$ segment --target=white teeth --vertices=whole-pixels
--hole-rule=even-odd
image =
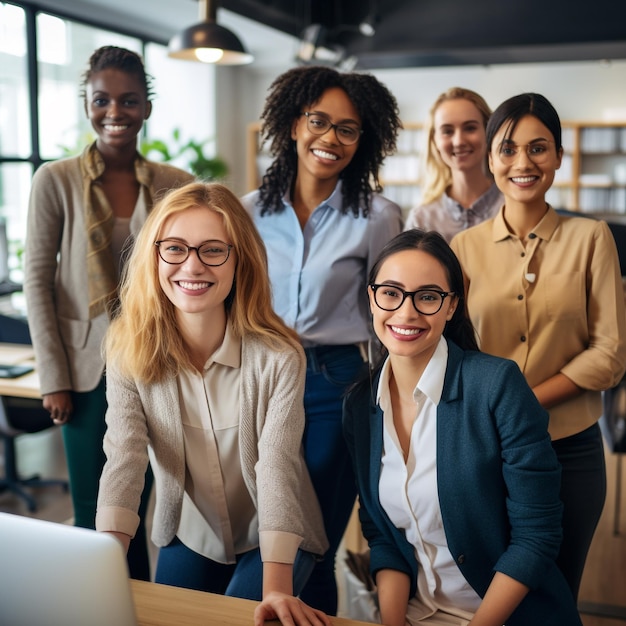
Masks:
[[[516,183],[526,183],[534,181],[537,178],[534,176],[527,176],[525,177],[516,177],[512,178],[512,181]]]
[[[193,282],[179,281],[178,285],[179,284],[182,288],[190,290],[199,290],[204,289],[209,287],[209,283],[204,282],[200,283]]]
[[[317,149],[312,151],[318,157],[327,159],[336,160],[338,159],[337,155],[330,153]]]
[[[114,132],[126,130],[128,127],[128,125],[118,125],[104,124],[105,128],[110,131]]]
[[[392,331],[398,334],[409,336],[418,334],[422,331],[419,329],[410,329],[395,327],[396,326],[391,326]]]

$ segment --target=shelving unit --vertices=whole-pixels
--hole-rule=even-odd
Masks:
[[[557,171],[555,182],[548,196],[548,200],[554,207],[577,211],[613,220],[626,221],[626,122],[588,122],[562,121],[564,155],[561,169]],[[426,146],[424,124],[407,121],[399,134],[396,153],[385,160],[381,174],[381,180],[385,196],[395,201],[406,211],[420,203],[420,170],[422,166],[422,156]],[[260,123],[251,123],[248,128],[248,148],[247,181],[250,190],[258,187],[263,173],[271,161],[269,155],[261,150],[259,139]]]
[[[549,199],[554,206],[604,217],[626,216],[626,122],[563,122],[563,140],[564,154],[562,166],[557,174]]]
[[[420,123],[407,122],[403,123],[403,127],[398,136],[396,153],[386,158],[381,172],[380,181],[384,189],[384,195],[398,204],[405,214],[413,207],[419,204],[421,196],[420,176],[423,165],[423,154],[426,147],[426,141],[424,125]]]

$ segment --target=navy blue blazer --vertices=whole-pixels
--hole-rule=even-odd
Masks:
[[[464,351],[448,340],[449,355],[442,396],[437,409],[437,479],[439,500],[448,547],[462,574],[479,596],[483,597],[497,570],[528,586],[531,590],[507,622],[507,626],[527,626],[531,624],[566,626],[581,624],[572,594],[555,562],[561,540],[560,466],[553,451],[547,429],[548,413],[540,406],[515,362],[472,351]],[[383,413],[375,401],[379,378],[378,374],[370,385],[369,381],[357,385],[345,399],[343,428],[353,463],[360,500],[359,514],[364,535],[370,546],[372,575],[383,568],[405,572],[411,580],[411,597],[416,593],[418,569],[413,547],[392,523],[380,504],[378,494],[383,442]]]

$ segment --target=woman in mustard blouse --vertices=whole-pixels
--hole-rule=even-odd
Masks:
[[[601,391],[614,386],[622,377],[626,360],[626,314],[616,246],[607,224],[600,220],[559,215],[546,201],[546,195],[561,164],[562,154],[560,118],[551,103],[539,94],[527,93],[508,99],[497,108],[487,126],[487,138],[490,168],[506,202],[496,217],[456,236],[451,244],[461,262],[466,282],[468,309],[483,351],[515,360],[544,408],[550,412],[549,429],[555,451],[563,468],[561,494],[564,505],[563,522],[564,538],[557,562],[577,598],[586,556],[605,501],[606,483],[603,445],[598,420],[602,412]]]

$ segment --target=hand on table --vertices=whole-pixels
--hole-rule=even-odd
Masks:
[[[270,592],[257,607],[255,610],[255,626],[262,626],[266,620],[278,619],[283,626],[331,626],[331,622],[325,613],[309,606],[297,598],[288,594],[277,592]]]

